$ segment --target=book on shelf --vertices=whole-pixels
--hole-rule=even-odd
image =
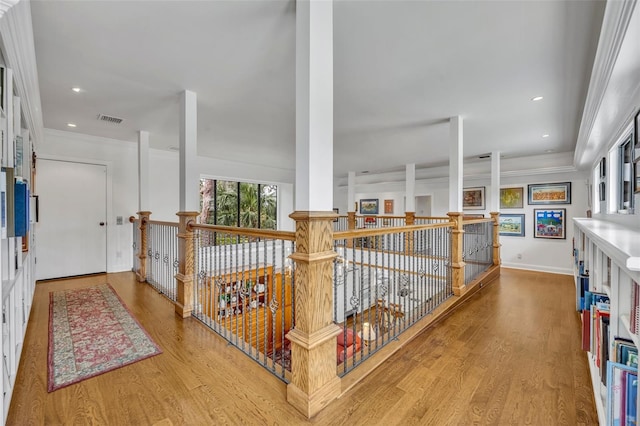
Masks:
[[[587,306],[585,298],[585,293],[589,291],[589,276],[582,274],[578,276],[577,280],[578,289],[576,301],[576,311],[583,311]]]
[[[613,425],[617,426],[628,425],[635,425],[637,412],[637,367],[632,367],[612,361],[607,361],[607,373],[610,378],[607,388],[607,425]]]

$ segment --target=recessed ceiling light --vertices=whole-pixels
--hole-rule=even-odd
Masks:
[[[71,90],[77,93],[79,93],[81,90],[81,88],[79,87],[73,87]]]
[[[366,174],[370,172],[368,170],[364,170],[360,172],[363,174]]]
[[[74,128],[78,126],[77,125],[73,123],[67,123],[67,126],[70,127]]]
[[[534,101],[538,101],[543,99],[543,97],[541,96],[538,96],[534,97],[530,100]]]
[[[549,134],[543,134],[542,137],[544,138],[548,138],[549,136]]]
[[[556,150],[550,149],[545,150],[546,153],[552,153]]]

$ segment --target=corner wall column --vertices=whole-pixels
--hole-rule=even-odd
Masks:
[[[139,236],[140,246],[139,251],[137,255],[139,259],[139,271],[136,272],[138,282],[146,282],[146,263],[148,246],[147,241],[147,225],[150,218],[151,212],[147,211],[137,211],[139,222]]]
[[[178,272],[175,276],[177,289],[175,309],[176,314],[184,319],[191,315],[193,308],[193,299],[194,295],[193,288],[193,284],[195,269],[194,247],[195,235],[190,225],[196,223],[196,218],[200,212],[193,211],[176,213],[179,217],[178,234]]]
[[[199,176],[197,158],[197,94],[191,91],[186,90],[182,92],[180,99],[180,115],[179,120],[180,124],[179,143],[179,211],[186,212],[194,211],[199,209]]]
[[[463,213],[459,212],[451,212],[447,214],[454,225],[452,231],[451,241],[452,263],[452,283],[453,291],[456,296],[462,295],[466,291],[465,282],[465,267],[466,263],[463,260],[463,252],[464,248],[463,239],[464,232],[463,225]]]

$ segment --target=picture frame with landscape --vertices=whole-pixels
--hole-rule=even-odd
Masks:
[[[516,236],[525,237],[525,214],[500,214],[499,219],[499,232],[500,236]]]
[[[463,210],[485,210],[485,187],[484,186],[480,187],[463,188]]]
[[[377,215],[379,210],[379,205],[378,207],[379,199],[360,199],[360,214],[365,215]]]
[[[564,182],[560,183],[528,184],[528,205],[534,205],[561,204],[571,204],[571,182]]]
[[[507,188],[500,188],[500,209],[514,209],[523,208],[523,203],[524,191],[523,187],[511,187]]]

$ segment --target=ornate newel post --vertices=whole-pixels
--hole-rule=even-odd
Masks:
[[[493,222],[493,265],[501,265],[500,251],[499,228],[499,220],[500,212],[491,212],[490,214],[492,218]]]
[[[189,225],[196,223],[196,218],[200,212],[180,212],[176,214],[179,216],[178,236],[178,257],[179,261],[178,272],[175,276],[177,287],[177,301],[175,305],[175,313],[184,319],[191,315],[193,308],[193,286],[195,259],[194,258],[194,246],[195,234]]]
[[[297,211],[289,216],[296,221],[296,252],[289,256],[296,262],[295,327],[285,336],[292,342],[292,377],[287,389],[287,401],[309,418],[339,396],[341,391],[341,382],[336,373],[336,337],[340,332],[340,328],[333,323],[333,293],[332,288],[333,260],[337,255],[333,249],[333,212],[313,212]]]
[[[414,232],[407,232],[405,235],[405,239],[406,243],[405,252],[407,254],[413,254],[414,248]],[[415,225],[415,212],[405,212],[405,226]]]
[[[137,278],[138,282],[146,282],[146,265],[148,245],[147,242],[147,237],[148,221],[149,221],[151,212],[147,211],[137,211],[139,222],[139,237],[140,245],[138,254],[139,262],[139,269],[137,272]]]
[[[465,290],[465,274],[464,270],[465,264],[463,260],[463,252],[464,248],[463,239],[464,232],[463,227],[463,213],[459,212],[450,212],[448,215],[453,225],[451,236],[452,266],[452,272],[453,276],[452,283],[454,294],[458,296],[462,295]]]

